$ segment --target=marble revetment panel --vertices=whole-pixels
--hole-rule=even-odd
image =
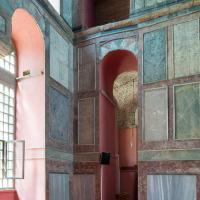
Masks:
[[[72,8],[73,4],[73,0],[63,0],[63,17],[71,28],[72,28],[72,14],[73,6]]]
[[[184,23],[178,24],[174,26],[174,71],[175,77],[180,77],[192,75],[200,73],[200,46],[199,25],[199,20],[193,20]]]
[[[166,0],[145,0],[145,7],[150,7],[157,6],[161,3],[165,3],[168,1]]]
[[[83,99],[80,99],[78,103],[78,140],[79,144],[94,144],[95,128],[95,98],[87,98]]]
[[[174,87],[174,95],[175,103],[174,101],[175,107],[175,138],[178,139],[187,139],[192,138],[190,139],[200,138],[200,84],[198,83],[194,83],[192,84],[182,85]]]
[[[156,82],[162,80],[166,80],[167,70],[167,43],[166,45],[167,37],[167,32],[165,28],[164,28],[150,32],[144,34],[144,46],[143,65],[143,82],[145,83]]]
[[[70,85],[69,87],[70,78],[73,78],[69,72],[73,67],[73,46],[70,42],[65,40],[51,25],[50,28],[50,76],[62,85],[68,89],[72,89]]]
[[[95,175],[91,175],[93,174],[89,175],[74,175],[73,180],[72,189],[73,199],[76,200],[95,200]]]
[[[0,17],[0,32],[5,33],[6,31],[6,21],[1,15]]]
[[[185,1],[183,0],[135,0],[135,5],[134,2],[134,0],[130,0],[133,2],[132,5],[134,5],[134,9],[133,7],[131,10],[137,11],[135,12],[140,11],[141,11],[152,8],[153,9],[158,8],[156,9],[160,9],[160,7],[167,6],[167,4],[178,3],[176,2]]]
[[[70,200],[69,196],[69,176],[68,174],[50,173],[49,176],[49,199],[52,200]]]
[[[81,4],[82,6],[82,1],[80,0],[72,0],[72,9],[73,7],[72,12],[72,22],[73,28],[80,28],[80,30],[82,25],[82,21],[81,17],[82,19],[81,12],[82,7]]]
[[[96,88],[96,48],[95,44],[93,44],[79,49],[79,56],[78,81],[78,85],[79,91],[83,92],[84,91],[88,91],[95,90]]]
[[[143,140],[148,141],[160,141],[167,140],[168,136],[168,107],[167,88],[157,88],[159,89],[148,90],[144,91],[143,110]]]
[[[50,136],[55,139],[62,141],[66,143],[69,143],[69,127],[68,125],[70,117],[69,118],[70,112],[70,103],[68,98],[56,90],[51,87],[50,86],[49,93],[49,126]]]
[[[196,176],[192,175],[151,175],[147,176],[147,200],[195,200],[197,199],[196,194]]]
[[[132,4],[134,5],[134,9],[132,9],[136,11],[139,10],[144,9],[145,5],[145,0],[134,0],[136,1],[132,0],[133,3]]]

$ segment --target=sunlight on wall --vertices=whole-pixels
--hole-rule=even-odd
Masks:
[[[48,0],[59,14],[60,14],[60,0]]]

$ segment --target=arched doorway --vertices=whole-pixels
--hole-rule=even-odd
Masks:
[[[132,72],[137,74],[138,68],[137,60],[134,54],[129,51],[125,50],[117,50],[109,53],[104,57],[101,63],[100,68],[100,121],[99,119],[100,127],[100,152],[108,152],[111,154],[110,165],[102,165],[101,170],[101,192],[102,200],[112,200],[116,199],[116,195],[120,193],[120,154],[123,155],[126,151],[122,152],[123,148],[120,144],[120,141],[126,141],[126,135],[124,139],[123,135],[125,135],[124,130],[119,136],[119,131],[116,125],[116,117],[117,103],[113,97],[113,86],[116,79],[119,75],[125,72]],[[135,143],[134,149],[135,148],[133,156],[137,157],[137,150],[136,137],[134,137]],[[133,160],[131,157],[129,161]]]
[[[12,17],[12,39],[16,49],[17,61],[17,70],[16,77],[17,75],[16,92],[16,140],[25,140],[25,169],[24,167],[25,178],[20,180],[16,180],[15,185],[19,199],[26,200],[24,199],[35,200],[45,200],[45,78],[44,74],[45,68],[45,45],[42,33],[35,19],[26,10],[19,8],[21,9],[16,9]]]

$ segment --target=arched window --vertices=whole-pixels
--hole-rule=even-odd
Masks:
[[[16,81],[15,74],[16,69],[15,64],[15,54],[13,51],[12,53],[6,56],[2,57],[0,57],[0,189],[8,189],[13,188],[13,179],[10,177],[13,177],[14,171],[14,147],[13,142],[11,143],[8,141],[14,141],[15,137],[14,134],[15,130],[15,79]],[[4,158],[7,157],[7,159]]]

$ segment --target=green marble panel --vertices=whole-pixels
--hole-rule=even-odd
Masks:
[[[144,83],[156,82],[161,80],[165,80],[166,78],[166,70],[167,60],[166,56],[167,52],[166,44],[167,38],[167,33],[165,27],[161,29],[157,30],[144,34],[144,49],[143,68],[143,79]]]
[[[136,0],[133,2],[136,2],[132,4],[134,4],[134,10],[139,10],[144,8],[145,4],[145,0]]]
[[[179,139],[200,138],[200,85],[199,83],[195,83],[193,84],[183,85],[179,86],[175,86],[174,90],[175,100],[175,139]]]
[[[1,32],[5,33],[6,29],[6,23],[5,19],[1,16],[0,17],[0,32]]]
[[[155,150],[139,151],[139,161],[158,161],[175,160],[200,160],[200,149],[184,150],[176,149],[172,149],[174,150]]]
[[[49,135],[53,138],[57,140],[61,141],[68,144],[70,143],[70,111],[71,113],[70,106],[70,102],[69,98],[60,93],[60,92],[52,87],[50,87],[49,90]]]
[[[151,7],[157,6],[161,3],[165,3],[168,1],[166,0],[145,0],[145,7],[148,7],[146,8]]]
[[[63,9],[62,7],[63,11],[63,17],[69,25],[71,28],[72,26],[72,14],[73,6],[72,8],[73,4],[72,6],[73,0],[63,0]]]
[[[135,13],[144,11],[148,9],[151,9],[152,12],[152,9],[157,10],[163,7],[167,7],[169,5],[167,4],[177,3],[185,0],[131,0],[131,10],[130,8],[131,14],[135,12]]]
[[[179,24],[174,26],[174,63],[175,77],[180,77],[187,76],[200,73],[200,49],[199,28],[199,20],[193,20],[191,21]]]
[[[143,139],[146,141],[160,141],[167,140],[168,136],[168,113],[167,88],[160,88],[158,89],[150,90],[146,90],[144,93],[144,100],[143,117],[144,121],[143,128]]]
[[[73,91],[73,84],[72,86],[73,78],[73,74],[69,72],[71,71],[69,70],[73,70],[73,46],[69,41],[64,39],[51,25],[50,28],[50,76],[62,85],[68,89],[71,89],[69,90]]]
[[[82,1],[80,0],[72,0],[72,24],[73,28],[81,28],[82,24],[81,13],[81,5]]]
[[[63,152],[53,149],[50,149],[50,148],[46,150],[46,158],[49,159],[56,160],[65,161],[69,161],[73,162],[73,155],[69,153]]]
[[[158,0],[145,0],[145,7],[150,7],[156,5],[157,1]]]

